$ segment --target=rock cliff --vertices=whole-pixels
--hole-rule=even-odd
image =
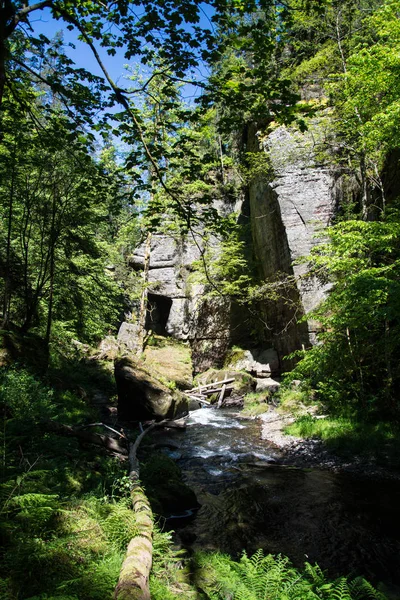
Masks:
[[[201,234],[196,240],[178,235],[154,235],[152,240],[149,273],[148,317],[146,327],[158,333],[189,341],[191,345],[195,371],[202,371],[211,366],[221,367],[229,347],[236,343],[246,349],[258,346],[277,349],[281,367],[291,366],[281,361],[284,356],[314,341],[315,323],[299,323],[300,319],[317,305],[328,291],[316,281],[305,277],[306,265],[296,262],[323,238],[323,231],[332,221],[341,191],[341,176],[330,159],[318,150],[324,137],[330,114],[322,113],[310,121],[309,129],[305,134],[291,128],[277,127],[266,135],[252,126],[247,131],[247,151],[262,156],[267,168],[257,171],[248,186],[247,197],[235,204],[227,202],[219,207],[224,214],[235,211],[251,222],[251,239],[252,251],[257,263],[260,284],[265,286],[266,293],[252,318],[228,299],[205,296],[206,286],[198,283],[191,276],[202,249]],[[138,247],[131,259],[131,268],[138,270],[144,269],[145,245]],[[278,299],[271,300],[268,289],[274,290],[283,278],[287,283],[279,288]]]
[[[299,323],[299,319],[317,306],[328,290],[314,279],[305,277],[307,266],[299,262],[300,258],[308,255],[312,247],[323,239],[323,231],[331,222],[336,211],[341,189],[341,175],[328,156],[320,151],[329,116],[322,115],[310,121],[308,131],[304,133],[284,127],[279,127],[264,136],[253,127],[248,131],[248,151],[267,153],[269,169],[253,178],[249,187],[249,198],[254,250],[258,262],[261,279],[272,284],[287,277],[288,285],[280,290],[282,298],[276,301],[266,301],[261,307],[267,323],[267,337],[278,351],[281,357],[315,340],[315,322]]]

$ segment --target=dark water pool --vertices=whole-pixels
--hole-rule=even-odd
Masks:
[[[244,548],[250,553],[261,547],[266,552],[286,554],[299,567],[306,561],[316,562],[332,576],[352,574],[363,575],[375,583],[383,582],[393,590],[400,586],[400,483],[396,481],[376,481],[352,475],[338,474],[316,469],[300,469],[280,464],[282,455],[260,439],[260,430],[257,421],[242,419],[235,413],[207,408],[191,413],[186,431],[168,434],[168,438],[179,447],[173,454],[183,472],[186,483],[195,491],[201,506],[196,518],[188,524],[180,523],[179,534],[186,545],[194,548],[217,549],[237,556]],[[400,593],[394,592],[393,598],[400,597]]]

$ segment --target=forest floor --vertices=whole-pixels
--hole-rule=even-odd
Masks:
[[[397,453],[393,454],[393,447],[382,447],[378,453],[372,447],[367,451],[360,448],[358,453],[354,453],[354,445],[351,439],[335,439],[333,444],[331,440],[326,441],[315,437],[297,437],[284,431],[297,420],[293,414],[282,414],[275,408],[271,407],[268,412],[258,416],[261,421],[261,438],[269,443],[281,452],[280,464],[289,464],[299,467],[328,469],[334,472],[347,472],[375,479],[400,479],[400,470]]]

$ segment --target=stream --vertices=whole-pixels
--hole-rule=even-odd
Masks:
[[[237,558],[243,549],[251,553],[261,547],[267,553],[286,554],[297,567],[305,562],[317,563],[333,577],[340,575],[363,575],[375,584],[382,582],[394,593],[393,598],[400,598],[400,481],[374,480],[352,474],[336,474],[326,470],[292,467],[281,463],[282,451],[273,448],[260,439],[260,427],[257,420],[246,419],[229,409],[204,408],[190,413],[186,431],[171,431],[162,438],[178,448],[168,452],[182,470],[185,482],[193,489],[201,506],[191,519],[178,518],[175,514],[168,525],[178,533],[182,545],[190,549],[207,549],[224,551]]]

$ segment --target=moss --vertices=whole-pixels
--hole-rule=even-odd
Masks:
[[[184,343],[178,342],[170,342],[168,338],[163,338],[159,336],[155,337],[156,345],[148,345],[143,353],[144,364],[147,369],[158,376],[169,388],[174,382],[178,389],[187,389],[191,387],[192,383],[192,364],[190,347]]]
[[[256,392],[247,394],[244,398],[244,405],[242,413],[243,415],[253,417],[264,413],[268,411],[268,401],[269,395],[267,390],[262,392]]]
[[[279,412],[287,412],[292,414],[296,414],[304,412],[305,408],[313,403],[313,396],[310,391],[299,386],[300,387],[282,387],[279,391]]]
[[[243,349],[237,346],[233,346],[229,351],[226,356],[224,363],[224,367],[230,368],[228,367],[237,363],[237,362],[246,358],[246,351]]]

